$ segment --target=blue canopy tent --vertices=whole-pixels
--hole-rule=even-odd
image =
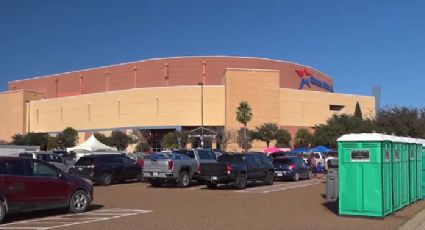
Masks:
[[[291,152],[296,153],[298,154],[299,153],[305,153],[309,152],[309,149],[307,148],[297,148],[295,149]]]
[[[331,149],[324,146],[318,146],[314,148],[312,148],[307,152],[318,152],[325,153],[336,152],[336,150]]]

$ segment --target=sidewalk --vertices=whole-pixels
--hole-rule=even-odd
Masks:
[[[425,209],[423,209],[423,210],[416,214],[413,218],[408,221],[398,229],[401,230],[425,230]]]

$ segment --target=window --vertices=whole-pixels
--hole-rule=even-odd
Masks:
[[[127,157],[122,157],[122,159],[125,165],[134,165],[135,163],[136,162]]]
[[[55,169],[48,165],[38,161],[30,161],[31,174],[34,176],[45,177],[56,177],[58,176],[58,172]]]
[[[25,165],[25,161],[23,160],[5,160],[3,166],[4,167],[2,171],[6,173],[5,174],[9,175],[24,176],[26,175]]]
[[[22,157],[32,159],[33,158],[33,154],[29,153],[21,153],[20,152],[19,157]]]
[[[342,105],[329,105],[329,110],[334,111],[340,111],[346,106]]]
[[[195,158],[195,155],[193,151],[191,150],[178,150],[176,151],[172,151],[175,153],[180,154],[184,154],[188,156],[193,159]]]
[[[216,159],[216,155],[212,152],[207,150],[198,150],[198,154],[199,158],[203,160],[206,159],[214,159],[214,160]]]

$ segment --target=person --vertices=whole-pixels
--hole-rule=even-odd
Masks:
[[[314,176],[315,177],[317,177],[317,167],[316,169],[317,163],[315,157],[313,153],[310,153],[310,154],[307,161],[310,166],[312,169]]]

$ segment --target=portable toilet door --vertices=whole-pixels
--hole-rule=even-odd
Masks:
[[[425,198],[425,164],[424,166],[425,162],[425,140],[423,139],[421,140],[422,144],[422,198]]]
[[[401,196],[402,206],[404,207],[408,205],[409,203],[409,198],[410,190],[409,186],[410,182],[409,171],[409,146],[408,139],[403,137],[399,138],[399,139],[401,143],[401,178],[402,176],[401,185]]]
[[[391,163],[392,155],[391,150],[392,146],[390,136],[376,133],[370,133],[368,134],[350,134],[344,135],[338,139],[339,179],[339,214],[344,215],[364,216],[375,217],[383,217],[393,212],[392,201],[392,169]]]
[[[408,138],[409,146],[409,186],[410,190],[409,199],[409,203],[413,203],[416,201],[417,185],[417,174],[416,167],[417,169],[416,156],[416,144],[414,139],[412,138]]]
[[[421,141],[420,139],[416,139],[416,158],[417,182],[417,187],[416,200],[418,200],[422,199],[422,170],[423,172],[422,165],[422,146]]]
[[[402,146],[400,137],[395,136],[391,136],[392,140],[392,187],[393,195],[392,193],[393,201],[393,208],[395,212],[403,207],[402,202],[402,172],[401,151],[401,146]]]

